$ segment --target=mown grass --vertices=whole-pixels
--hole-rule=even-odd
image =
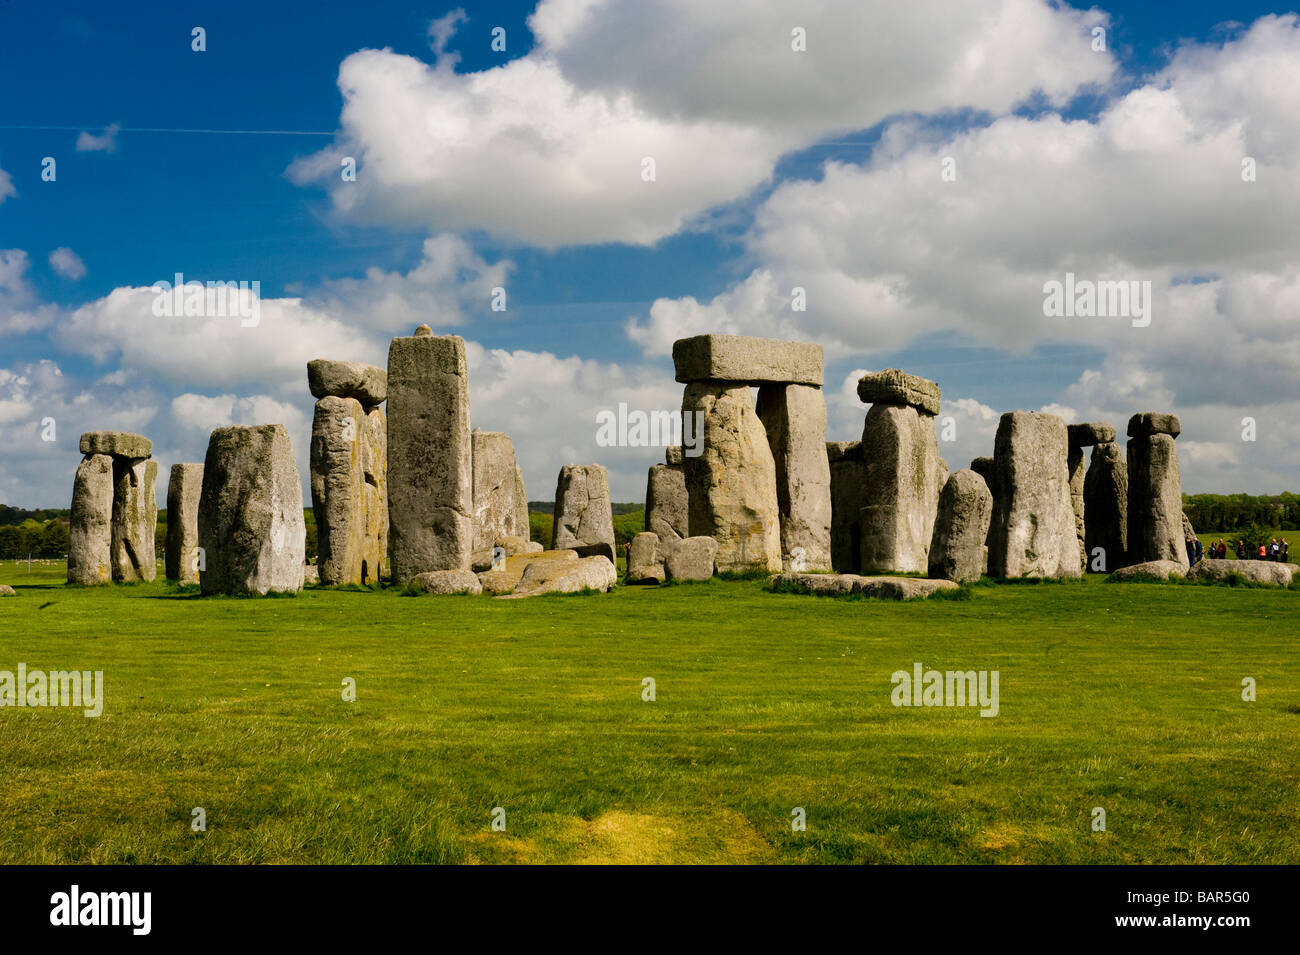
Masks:
[[[609,595],[509,601],[460,597],[399,598],[397,589],[308,589],[293,599],[208,599],[164,583],[87,589],[64,586],[61,567],[3,564],[0,575],[20,596],[0,599],[0,669],[103,669],[107,701],[98,720],[67,709],[0,708],[0,862],[609,862],[1300,863],[1300,672],[1295,591],[1112,583],[1095,577],[1068,585],[974,585],[968,599],[900,603],[767,593],[761,580],[716,581],[677,587],[621,587]],[[1000,715],[981,719],[976,709],[894,708],[890,675],[917,662],[936,669],[998,669]],[[191,809],[206,809],[208,831],[191,832]],[[1257,702],[1240,699],[1244,676],[1258,682]],[[807,832],[791,831],[793,808],[807,810]],[[1107,832],[1089,828],[1097,805],[1107,812]],[[506,809],[506,831],[491,831],[492,809]],[[341,699],[346,676],[356,680],[356,702]],[[641,699],[646,677],[655,680],[656,700]]]

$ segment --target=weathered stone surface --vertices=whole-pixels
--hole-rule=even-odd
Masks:
[[[1188,569],[1186,564],[1168,560],[1154,560],[1122,567],[1114,571],[1115,580],[1125,581],[1150,578],[1164,580],[1171,576],[1180,578],[1186,576]]]
[[[10,597],[17,596],[17,594],[13,587],[6,585],[0,585],[0,597]]]
[[[452,594],[466,594],[475,595],[483,593],[483,588],[477,576],[470,570],[446,570],[421,573],[412,578],[411,583],[426,593],[447,595]]]
[[[768,583],[770,589],[778,587],[791,588],[798,592],[828,596],[840,596],[850,594],[863,578],[855,574],[815,573],[796,573],[787,572],[770,577]]]
[[[799,571],[831,570],[830,535],[831,513],[830,472],[825,440],[827,414],[821,388],[793,385],[766,385],[759,388],[756,412],[764,427],[774,461],[780,524],[780,538],[783,568]]]
[[[995,473],[995,462],[993,456],[980,456],[971,460],[969,469],[981,476],[989,487],[992,494],[992,483]]]
[[[394,581],[402,584],[421,572],[470,568],[473,539],[472,445],[470,438],[468,380],[464,340],[457,336],[436,336],[418,330],[415,336],[391,340],[388,364],[388,509],[391,568]]]
[[[672,542],[671,547],[664,561],[665,571],[668,579],[701,581],[710,579],[713,575],[719,546],[715,539],[707,536],[695,536]]]
[[[91,585],[105,584],[111,580],[111,548],[114,486],[113,458],[106,454],[88,454],[77,468],[71,505],[69,550],[67,574],[68,583]]]
[[[665,457],[665,463],[669,465],[674,465],[679,466],[683,464],[685,456],[683,445],[666,446]]]
[[[304,573],[304,586],[310,584],[314,585],[319,583],[319,568],[315,565],[309,564],[305,564],[303,569]]]
[[[689,535],[689,503],[684,466],[667,464],[669,465],[652,465],[649,470],[646,497],[646,527],[663,540],[679,539]]]
[[[534,561],[528,565],[520,581],[511,594],[496,599],[526,598],[548,593],[574,593],[589,589],[605,592],[617,582],[617,575],[614,564],[602,555],[593,555],[573,561]]]
[[[598,464],[586,465],[567,465],[561,468],[557,484],[551,549],[574,549],[581,557],[603,554],[612,564],[615,558],[612,514],[606,469]]]
[[[831,556],[833,568],[842,573],[855,573],[860,569],[861,525],[860,512],[866,501],[867,466],[862,457],[861,441],[827,443],[831,486]]]
[[[1070,494],[1067,429],[1063,420],[1051,414],[1017,411],[1002,415],[995,441],[994,511],[989,554],[989,575],[997,577],[1042,577],[1079,576],[1081,566]]]
[[[873,404],[906,405],[917,409],[930,416],[938,415],[940,408],[940,389],[935,382],[895,369],[887,369],[879,372],[868,373],[860,379],[857,388],[859,398],[863,403]]]
[[[928,597],[937,592],[958,589],[958,584],[950,580],[884,576],[861,577],[854,587],[854,593],[859,593],[865,596],[883,599],[904,600]]]
[[[1098,572],[1113,571],[1127,562],[1128,473],[1123,452],[1118,444],[1112,442],[1095,445],[1084,482],[1085,556],[1089,570],[1096,566]],[[1099,547],[1103,554],[1096,554]]]
[[[199,545],[204,550],[206,567],[199,572],[203,594],[264,594],[270,591],[299,591],[304,580],[305,527],[301,483],[286,428],[276,425],[222,427],[212,431],[205,460],[198,523]]]
[[[1181,515],[1182,532],[1185,539],[1188,538],[1196,539],[1197,535],[1191,522],[1185,511]]]
[[[474,570],[486,570],[490,567],[492,550],[507,537],[528,537],[527,523],[519,528],[516,498],[518,478],[515,451],[509,435],[501,432],[487,432],[477,429],[471,433],[474,513]],[[486,565],[481,557],[485,552],[487,556]]]
[[[630,584],[661,584],[667,577],[657,535],[650,532],[643,532],[634,536],[629,546],[626,579]]]
[[[716,382],[694,382],[684,389],[682,415],[703,413],[703,454],[686,458],[684,465],[689,504],[689,531],[691,536],[710,536],[718,542],[716,561],[718,571],[779,570],[781,566],[780,524],[775,465],[763,426],[757,415],[749,388]]]
[[[365,427],[365,412],[360,402],[350,397],[325,396],[315,406],[310,453],[310,485],[318,542],[318,572],[320,582],[330,585],[363,583],[362,565],[366,558],[365,521],[365,483],[362,462],[362,438]],[[371,580],[379,567],[369,567]]]
[[[151,457],[152,445],[150,440],[138,434],[118,431],[94,431],[81,434],[80,450],[83,455],[98,454],[105,454],[123,458],[140,459]]]
[[[963,469],[951,474],[941,492],[928,560],[930,577],[958,581],[974,581],[985,573],[987,555],[985,543],[993,507],[992,496],[983,478],[972,470]]]
[[[503,569],[478,573],[478,579],[486,592],[497,594],[509,592],[517,586],[529,564],[538,561],[575,561],[579,559],[576,551],[570,550],[561,551],[526,551],[518,555],[507,557]]]
[[[157,462],[151,459],[132,459],[115,457],[113,463],[115,486],[113,502],[110,554],[113,580],[118,582],[153,581],[157,571],[156,540],[157,507],[156,494]]]
[[[847,594],[861,594],[868,597],[883,599],[903,600],[927,597],[939,591],[957,589],[958,584],[950,580],[884,576],[862,576],[850,574],[805,574],[783,573],[769,579],[769,586],[788,585],[811,594],[837,596]]]
[[[383,368],[359,362],[317,359],[307,362],[309,386],[312,395],[317,398],[334,397],[355,399],[368,409],[380,404],[387,399],[387,372]]]
[[[823,382],[823,350],[819,344],[732,335],[702,335],[675,341],[672,348],[677,382],[687,383],[705,381],[760,384],[767,383],[788,383],[821,386]]]
[[[1256,560],[1215,559],[1205,558],[1185,573],[1188,579],[1207,581],[1215,581],[1226,580],[1234,575],[1254,583],[1284,587],[1290,584],[1296,571],[1300,569],[1296,564]]]
[[[1091,422],[1089,423],[1071,424],[1067,426],[1068,440],[1071,447],[1084,447],[1115,442],[1116,430],[1114,426],[1106,422]]]
[[[1076,536],[1078,544],[1081,572],[1087,572],[1087,559],[1085,529],[1085,497],[1084,488],[1087,468],[1083,447],[1071,444],[1069,448],[1067,460],[1071,505],[1074,516]]]
[[[1181,432],[1181,426],[1179,416],[1169,413],[1146,412],[1133,415],[1128,422],[1127,433],[1130,438],[1148,437],[1158,434],[1164,434],[1176,438]]]
[[[1134,562],[1157,560],[1175,560],[1186,566],[1188,561],[1182,527],[1182,502],[1179,466],[1174,438],[1167,433],[1155,433],[1147,437],[1130,438],[1127,445],[1129,490],[1128,505],[1128,559]]]
[[[362,459],[364,510],[365,565],[363,569],[366,583],[389,576],[389,528],[387,483],[388,467],[387,444],[387,416],[376,406],[367,412],[362,438]]]
[[[516,536],[520,536],[527,540],[530,534],[530,523],[528,502],[523,473],[521,468],[516,462],[515,473],[515,530]]]
[[[938,504],[938,447],[932,417],[906,405],[874,403],[866,414],[861,452],[866,465],[864,481],[864,503],[860,510],[860,568],[863,572],[924,573],[928,571],[928,556]]]
[[[203,463],[177,463],[171,467],[167,495],[167,529],[164,560],[166,578],[184,583],[198,583],[198,511],[203,479]]]

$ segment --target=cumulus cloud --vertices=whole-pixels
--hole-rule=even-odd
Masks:
[[[850,0],[826,0],[800,12],[797,25],[776,0],[748,4],[745,13],[675,0],[619,5],[581,0],[544,1],[529,20],[539,44],[530,54],[490,70],[461,74],[386,50],[363,50],[348,57],[340,66],[341,132],[332,147],[294,162],[288,173],[298,184],[317,183],[329,188],[335,209],[360,221],[488,232],[541,246],[610,242],[650,244],[679,230],[712,207],[742,198],[769,179],[779,157],[833,133],[867,128],[896,113],[970,109],[1004,111],[1034,94],[1061,103],[1083,86],[1107,81],[1114,66],[1108,54],[1092,52],[1086,31],[1103,17],[1033,0],[980,0],[959,5],[927,0],[886,11]],[[361,163],[356,182],[342,182],[337,170],[349,155]],[[808,51],[791,49],[792,27],[808,30]],[[441,50],[456,21],[441,19],[434,45]],[[648,45],[643,38],[666,32],[667,40]]]
[[[75,147],[77,152],[95,152],[99,151],[111,153],[116,152],[118,146],[117,137],[121,127],[117,124],[111,124],[98,136],[85,131],[79,133]]]
[[[0,204],[6,199],[17,195],[17,190],[13,185],[11,176],[4,170],[0,168]]]
[[[57,310],[54,306],[42,303],[26,278],[29,262],[26,252],[20,249],[0,249],[0,333],[14,335],[30,333],[46,328],[53,320]]]
[[[57,274],[74,281],[78,281],[85,276],[87,270],[82,260],[72,249],[65,247],[60,247],[51,252],[49,258],[50,264]]]
[[[1088,119],[1071,120],[1054,113],[998,118],[979,128],[943,135],[912,117],[890,125],[872,159],[861,165],[827,162],[818,179],[786,181],[758,208],[745,252],[756,264],[748,276],[710,300],[663,299],[627,324],[628,337],[648,354],[666,354],[673,337],[708,330],[812,339],[826,344],[830,358],[893,352],[917,343],[992,346],[1027,357],[1038,346],[1065,343],[1093,346],[1105,357],[1062,391],[1052,409],[1068,417],[1106,416],[1121,426],[1134,410],[1199,409],[1185,418],[1189,448],[1201,441],[1199,408],[1219,403],[1237,417],[1290,402],[1292,417],[1300,417],[1300,338],[1294,334],[1300,299],[1300,226],[1291,211],[1300,206],[1300,96],[1300,17],[1264,17],[1221,46],[1188,45],[1175,52],[1168,66]],[[1151,324],[1138,328],[1133,318],[1063,318],[1044,315],[1045,284],[1071,272],[1081,279],[1152,283]],[[1187,456],[1192,470],[1218,459],[1197,446]],[[807,312],[792,311],[792,289],[806,288]],[[1300,463],[1288,446],[1275,445],[1278,457]],[[944,181],[944,160],[952,158],[956,181]]]

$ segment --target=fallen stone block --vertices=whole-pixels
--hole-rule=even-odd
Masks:
[[[665,571],[668,579],[673,580],[703,581],[711,579],[713,575],[718,547],[716,540],[707,536],[696,536],[674,541],[664,560]]]
[[[1129,581],[1137,579],[1150,579],[1165,580],[1171,577],[1181,578],[1186,576],[1188,570],[1187,566],[1176,561],[1166,560],[1154,560],[1131,565],[1117,569],[1113,574],[1114,579],[1121,581]]]
[[[1289,586],[1296,571],[1300,569],[1296,564],[1256,560],[1214,559],[1207,558],[1200,561],[1186,573],[1188,579],[1202,581],[1227,581],[1234,575],[1252,583],[1283,587]]]
[[[411,583],[426,593],[443,595],[460,594],[479,595],[484,589],[478,577],[470,570],[446,570],[421,573],[412,578]]]

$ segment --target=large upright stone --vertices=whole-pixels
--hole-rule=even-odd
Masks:
[[[157,506],[156,495],[157,461],[150,459],[134,459],[114,457],[115,486],[110,550],[113,580],[118,582],[153,581],[157,572],[156,538]]]
[[[656,464],[649,468],[646,498],[646,528],[657,535],[660,541],[668,542],[690,536],[689,527],[689,498],[686,485],[684,464]]]
[[[387,398],[387,374],[384,369],[366,363],[321,359],[314,359],[307,363],[309,387],[313,396],[319,399],[327,397],[354,398],[368,410],[382,403]]]
[[[1128,473],[1123,452],[1118,444],[1113,442],[1097,443],[1093,450],[1084,483],[1085,557],[1089,570],[1096,568],[1097,572],[1112,572],[1128,563],[1127,554]]]
[[[1128,504],[1128,561],[1135,563],[1157,560],[1176,560],[1186,567],[1188,561],[1182,529],[1182,505],[1180,475],[1174,435],[1156,430],[1143,437],[1143,429],[1139,423],[1136,436],[1129,439],[1127,447],[1129,491]],[[1132,420],[1129,429],[1130,435],[1136,431]],[[1134,421],[1144,416],[1134,415]]]
[[[473,566],[477,572],[491,568],[493,548],[509,537],[528,537],[527,523],[520,529],[516,504],[517,467],[514,447],[509,435],[502,432],[486,432],[476,428],[471,434],[474,514]]]
[[[781,541],[775,465],[763,426],[756,413],[749,388],[716,381],[688,383],[683,396],[682,415],[703,413],[703,446],[701,455],[684,457],[684,465],[689,502],[689,536],[708,536],[717,541],[716,566],[719,572],[757,570],[775,572],[781,569]]]
[[[388,510],[392,575],[396,583],[403,584],[421,572],[470,568],[473,539],[472,457],[467,369],[464,340],[457,336],[433,336],[424,325],[411,337],[397,337],[391,341],[388,363]]]
[[[861,567],[860,553],[861,533],[860,512],[865,503],[866,464],[862,457],[861,441],[827,442],[826,447],[830,474],[831,494],[831,556],[833,569],[843,574],[856,574]]]
[[[202,489],[203,463],[177,463],[171,467],[167,495],[167,527],[164,561],[166,578],[184,583],[195,583],[199,582],[198,563],[198,509]]]
[[[1075,577],[1080,575],[1080,560],[1070,495],[1067,428],[1063,420],[1051,414],[1017,411],[1002,415],[995,441],[995,473],[994,512],[989,555],[989,575],[997,577]]]
[[[566,465],[560,470],[555,499],[551,550],[572,549],[582,557],[603,555],[613,564],[615,559],[612,513],[606,468],[598,464],[586,465]]]
[[[301,485],[287,430],[282,424],[222,427],[212,431],[205,460],[198,523],[199,546],[204,549],[205,567],[199,574],[203,594],[264,594],[270,591],[295,592],[302,588],[304,576],[305,526]]]
[[[366,465],[367,432],[371,424],[361,402],[351,397],[326,396],[317,402],[314,416],[310,456],[312,504],[317,528],[319,582],[326,585],[367,584],[379,579],[382,563],[381,543],[368,524],[368,505],[373,503],[374,494],[367,495]]]
[[[361,458],[362,462],[364,509],[365,564],[363,576],[366,583],[389,576],[389,528],[387,478],[388,473],[387,416],[379,407],[372,407],[366,414],[362,436]]]
[[[94,585],[107,583],[112,579],[111,564],[111,550],[114,486],[113,459],[109,454],[87,454],[77,468],[71,505],[67,577],[68,583]]]
[[[758,389],[757,414],[765,429],[775,468],[783,567],[796,572],[830,570],[832,566],[830,542],[831,508],[830,471],[825,439],[827,416],[825,402],[820,388],[804,385],[765,385]]]
[[[515,524],[518,535],[526,539],[530,537],[530,530],[531,526],[527,496],[522,468],[516,463],[515,472]]]
[[[1086,461],[1083,448],[1072,444],[1068,451],[1067,466],[1072,510],[1074,515],[1075,528],[1079,551],[1081,572],[1086,571],[1087,560],[1085,534],[1085,513],[1086,509],[1084,487],[1086,472]]]
[[[926,573],[939,496],[938,446],[932,417],[909,405],[874,403],[866,414],[860,452],[866,465],[864,479],[864,503],[860,510],[860,555],[862,572],[905,573]]]
[[[962,469],[950,475],[941,493],[928,561],[929,577],[960,581],[976,581],[986,570],[986,552],[985,543],[993,509],[993,498],[983,478],[972,470]]]

